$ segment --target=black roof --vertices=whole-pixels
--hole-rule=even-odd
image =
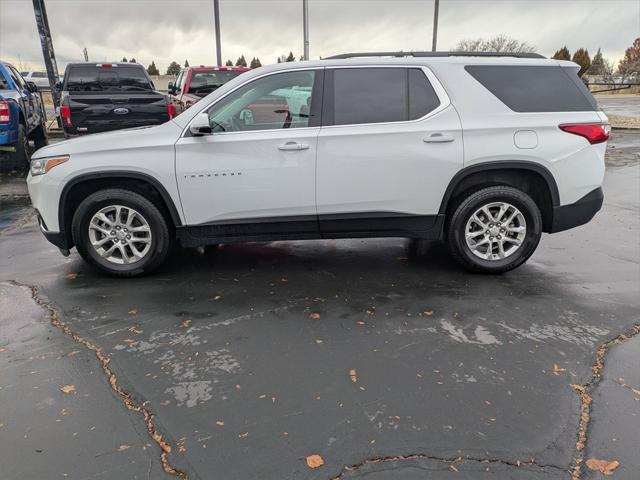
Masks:
[[[542,55],[537,53],[505,52],[476,52],[454,51],[438,51],[434,52],[430,51],[397,51],[395,52],[365,52],[345,53],[324,58],[326,59],[345,59],[359,57],[380,57],[384,56],[397,57],[404,57],[408,56],[415,57],[465,57],[469,56],[480,57],[504,57],[527,58],[547,58]]]

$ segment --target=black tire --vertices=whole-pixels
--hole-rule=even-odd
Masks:
[[[521,265],[533,254],[540,240],[542,232],[542,219],[540,211],[537,205],[531,197],[518,189],[506,186],[493,186],[476,191],[460,202],[455,209],[450,221],[446,232],[448,247],[454,259],[467,269],[474,272],[495,274],[510,271]],[[493,260],[483,259],[475,255],[467,244],[466,239],[466,225],[473,214],[484,205],[493,202],[506,202],[517,208],[523,214],[526,224],[526,234],[518,249],[505,258]]]
[[[35,129],[31,134],[31,138],[34,142],[34,145],[36,150],[43,147],[47,145],[46,127],[44,123],[43,123]]]
[[[30,157],[30,153],[26,129],[21,123],[19,126],[18,139],[15,145],[15,152],[8,152],[8,168],[22,170],[29,167]]]
[[[145,275],[150,273],[162,265],[171,250],[173,241],[173,230],[168,221],[155,204],[145,197],[132,191],[123,189],[104,189],[96,192],[87,197],[78,207],[74,214],[72,224],[72,233],[74,242],[78,251],[84,260],[109,274],[120,277],[132,277]],[[141,214],[149,224],[152,239],[150,248],[144,257],[134,263],[126,264],[117,264],[105,259],[94,249],[89,238],[89,223],[96,212],[111,205],[119,205],[132,208]]]

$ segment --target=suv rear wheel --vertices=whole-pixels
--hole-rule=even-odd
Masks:
[[[92,194],[81,203],[74,214],[72,228],[73,237],[77,250],[86,261],[113,275],[127,277],[137,276],[149,273],[157,268],[164,262],[171,248],[171,238],[168,222],[160,211],[151,201],[139,194],[132,191],[121,189],[105,189]]]
[[[453,213],[447,232],[448,246],[454,258],[466,268],[472,271],[487,273],[502,273],[518,267],[532,255],[538,245],[542,232],[542,219],[539,209],[533,199],[520,190],[506,186],[493,186],[475,192],[459,204]]]

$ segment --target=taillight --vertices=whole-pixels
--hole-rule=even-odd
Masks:
[[[9,123],[10,119],[10,115],[9,104],[7,101],[0,101],[0,123]]]
[[[607,141],[610,135],[611,129],[610,124],[600,123],[598,124],[569,124],[559,125],[559,128],[565,132],[581,136],[587,139],[590,144],[595,144]]]
[[[60,108],[60,116],[62,120],[64,126],[72,126],[71,111],[71,110],[70,106],[66,105],[61,105]]]
[[[176,115],[176,111],[175,107],[172,103],[168,103],[167,106],[167,112],[169,116],[170,119],[174,118]]]

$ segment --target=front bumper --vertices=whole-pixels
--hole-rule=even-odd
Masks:
[[[604,196],[602,188],[599,187],[593,190],[579,200],[572,204],[561,206],[553,207],[553,219],[550,233],[556,233],[588,223],[602,207]]]

